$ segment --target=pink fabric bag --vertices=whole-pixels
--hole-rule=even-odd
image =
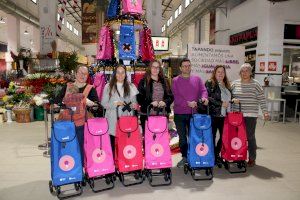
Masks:
[[[122,14],[141,14],[143,13],[142,6],[142,0],[122,0]]]
[[[95,89],[96,89],[99,101],[101,102],[103,94],[103,91],[106,83],[105,79],[105,75],[102,73],[97,73],[95,76],[93,86],[94,84]]]
[[[99,34],[98,45],[96,58],[99,60],[110,60],[113,58],[114,54],[113,35],[113,33],[109,26],[104,26],[100,29]]]
[[[85,160],[84,165],[85,171],[90,179],[91,178],[113,173],[115,172],[115,168],[112,150],[110,139],[108,132],[108,123],[106,118],[95,118],[91,119],[89,118],[85,124],[84,131],[84,144]]]
[[[149,116],[147,122],[146,120],[145,137],[145,168],[148,169],[156,169],[171,168],[172,166],[172,162],[170,146],[169,147],[170,136],[168,130],[168,122],[167,117],[163,116]]]

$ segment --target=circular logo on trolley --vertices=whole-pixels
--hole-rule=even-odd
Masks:
[[[163,145],[157,144],[153,144],[151,147],[151,154],[155,157],[161,157],[163,155],[164,151],[163,147],[161,146]]]
[[[200,156],[206,156],[209,150],[209,147],[204,143],[200,143],[196,146],[196,150],[195,148],[197,154]]]
[[[59,166],[61,170],[65,171],[69,171],[73,169],[75,164],[75,162],[73,158],[74,157],[72,157],[68,155],[64,155],[66,156],[62,156],[59,161]]]
[[[92,158],[95,163],[100,163],[104,162],[106,158],[106,154],[105,151],[99,149],[95,149],[92,154]]]
[[[231,148],[235,150],[239,150],[242,146],[242,142],[238,137],[234,137],[231,141]]]
[[[131,145],[127,145],[123,150],[123,154],[126,159],[133,159],[136,155],[136,149],[135,147]]]

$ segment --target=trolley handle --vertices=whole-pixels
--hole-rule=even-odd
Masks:
[[[208,105],[204,105],[204,102],[201,98],[197,103],[197,107],[199,103],[199,105],[201,105],[206,106],[207,110],[207,115],[211,114],[210,113],[209,107],[209,103]],[[192,116],[194,114],[194,110],[196,109],[192,108],[191,107],[192,112]]]
[[[124,105],[125,104],[122,109],[123,114],[126,110],[131,115],[132,108],[129,106],[133,103],[132,102],[128,102],[128,103],[124,101]],[[117,119],[121,118],[120,117],[119,114],[119,110],[120,106],[117,106],[116,111],[117,115]]]
[[[156,116],[160,115],[158,114],[161,113],[165,116],[166,116],[166,107],[165,106],[163,107],[155,107],[151,104],[147,106],[147,117],[151,116],[150,115],[150,113],[151,109],[155,111],[155,108],[157,108],[156,112]]]
[[[239,103],[239,112],[241,112],[241,103],[239,101],[238,105]],[[235,104],[233,100],[229,101],[229,103],[233,105],[234,104]],[[232,106],[231,109],[232,110],[233,110]]]

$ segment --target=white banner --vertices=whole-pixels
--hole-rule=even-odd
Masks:
[[[39,0],[39,9],[40,29],[40,53],[41,55],[45,55],[52,52],[51,42],[52,44],[54,40],[55,42],[57,37],[56,33],[57,13],[57,1],[55,0]]]
[[[205,81],[209,79],[213,70],[216,65],[221,65],[225,66],[227,75],[230,81],[235,80],[239,78],[239,72],[240,66],[244,63],[245,55],[245,46],[239,46],[217,45],[210,45],[192,44],[188,44],[188,57],[191,61],[192,67],[192,73],[201,77],[202,80]]]

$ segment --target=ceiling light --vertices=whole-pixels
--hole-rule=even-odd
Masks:
[[[3,17],[1,17],[0,20],[0,24],[2,24],[7,23],[5,22]]]
[[[26,29],[24,32],[25,35],[28,35],[29,33]]]

